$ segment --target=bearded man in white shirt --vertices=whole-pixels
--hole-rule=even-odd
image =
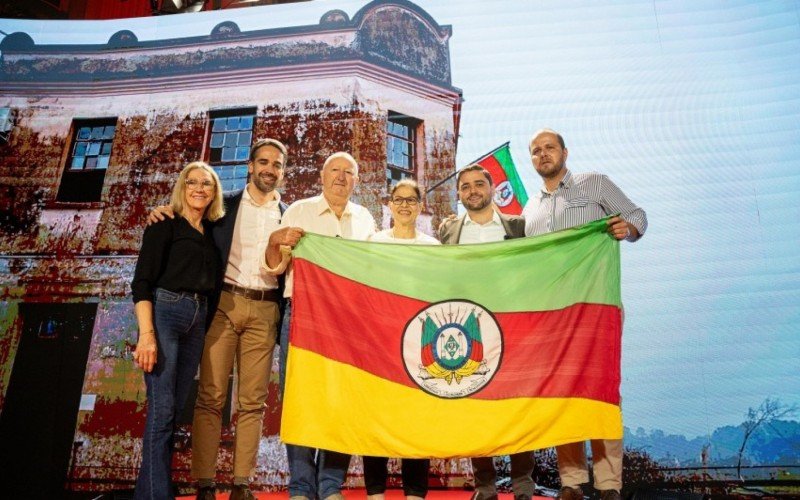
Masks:
[[[442,244],[469,244],[501,241],[524,236],[525,222],[523,218],[501,214],[496,208],[493,202],[495,190],[491,175],[480,165],[472,164],[459,171],[456,180],[459,199],[467,212],[462,217],[445,220],[440,227],[439,236]],[[534,483],[532,476],[534,465],[534,458],[531,450],[510,455],[512,489],[515,500],[530,500],[534,493]],[[471,459],[475,481],[475,490],[471,500],[497,500],[496,473],[493,457],[477,457]]]

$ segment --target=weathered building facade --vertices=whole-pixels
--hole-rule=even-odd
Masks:
[[[37,477],[49,477],[48,492],[66,480],[71,488],[124,488],[135,477],[144,417],[144,387],[141,374],[129,359],[137,337],[129,286],[148,210],[166,201],[177,174],[186,163],[201,158],[216,168],[228,191],[245,185],[247,150],[256,137],[275,137],[291,150],[282,197],[288,202],[319,193],[318,171],[327,155],[339,150],[350,151],[360,163],[361,181],[354,198],[388,225],[383,198],[390,183],[406,176],[430,186],[454,172],[461,94],[451,83],[449,55],[450,26],[441,26],[415,4],[402,0],[375,0],[351,17],[341,10],[329,11],[314,25],[244,32],[233,22],[221,22],[206,36],[140,42],[134,32],[121,29],[102,45],[37,45],[29,33],[11,33],[0,44],[0,308],[0,437],[5,444],[23,444],[43,458]],[[260,487],[282,487],[287,467],[277,436],[280,415],[274,374],[256,481]],[[448,185],[429,193],[421,227],[428,232],[455,208],[455,191]],[[189,415],[181,428],[177,459],[178,479],[188,480]],[[13,462],[12,452],[0,452],[0,465],[27,474]],[[220,470],[229,470],[229,440],[224,436]]]

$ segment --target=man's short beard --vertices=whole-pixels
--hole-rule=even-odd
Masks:
[[[479,211],[484,209],[491,204],[492,200],[490,199],[484,199],[481,204],[481,206],[477,207],[474,208],[468,205],[468,201],[467,203],[462,203],[467,210],[470,211]]]
[[[551,179],[557,177],[562,171],[565,167],[565,161],[562,159],[558,164],[554,163],[552,172],[547,174],[543,174],[538,172],[542,178],[547,179]]]
[[[275,190],[278,184],[278,180],[277,178],[270,184],[263,182],[259,176],[253,176],[253,185],[260,191],[265,194],[267,194]]]

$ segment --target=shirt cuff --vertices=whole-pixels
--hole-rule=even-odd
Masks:
[[[281,256],[281,260],[274,268],[270,267],[266,259],[266,251],[263,255],[261,263],[261,268],[270,274],[275,275],[279,275],[284,273],[291,259],[291,254],[292,248],[287,245],[281,245],[280,248]]]

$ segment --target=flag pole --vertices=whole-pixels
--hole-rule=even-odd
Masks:
[[[430,193],[443,184],[451,179],[458,174],[459,170],[458,168],[456,171],[450,174],[439,182],[428,188],[426,188],[425,193],[426,198]]]

